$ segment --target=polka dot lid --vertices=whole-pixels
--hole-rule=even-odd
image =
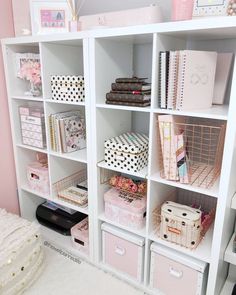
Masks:
[[[147,150],[148,150],[149,140],[147,135],[138,133],[136,133],[128,132],[116,137],[114,137],[106,141],[105,142],[105,148],[117,151],[134,154],[138,154]]]

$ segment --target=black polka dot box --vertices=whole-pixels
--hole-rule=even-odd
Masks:
[[[85,101],[85,93],[84,76],[66,75],[54,75],[52,76],[51,77],[51,86],[52,98],[53,100],[71,102],[76,103]]]
[[[105,162],[111,167],[117,168],[131,172],[137,172],[141,170],[148,165],[148,154],[149,140],[147,135],[138,133],[127,132],[119,136],[106,140],[104,145],[105,147]]]

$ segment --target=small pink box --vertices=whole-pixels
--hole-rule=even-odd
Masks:
[[[87,217],[77,224],[71,228],[72,243],[73,247],[86,254],[87,255],[89,255],[89,224],[88,217]]]
[[[33,162],[27,166],[27,177],[30,189],[37,191],[45,195],[49,195],[50,193],[49,176],[48,169],[49,168],[44,165],[38,162]]]
[[[119,271],[124,273],[133,279],[141,283],[143,278],[144,258],[144,238],[139,237],[133,234],[131,234],[107,224],[103,223],[102,225],[103,245],[103,263]]]
[[[161,292],[166,295],[172,295],[174,290],[174,295],[181,295],[185,294],[192,295],[202,295],[206,294],[207,270],[207,263],[203,262],[179,253],[173,250],[167,249],[166,247],[153,243],[151,245],[151,258],[150,281],[150,287]]]
[[[146,197],[134,194],[121,190],[114,188],[112,188],[104,194],[105,208],[105,216],[109,219],[120,224],[128,226],[136,229],[140,229],[145,226],[146,214]]]

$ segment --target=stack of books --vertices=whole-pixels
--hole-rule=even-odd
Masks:
[[[110,92],[106,94],[106,103],[108,104],[119,105],[134,106],[143,107],[150,106],[151,98],[151,84],[144,81],[148,78],[140,78],[134,77],[132,78],[119,78],[115,80],[115,83],[112,83]]]
[[[159,57],[159,107],[165,109],[179,110],[200,109],[206,109],[211,107],[213,102],[213,98],[215,78],[217,59],[217,52],[186,50],[181,51],[172,51],[160,52]]]
[[[86,147],[86,133],[85,120],[83,116],[80,111],[68,111],[66,112],[56,113],[49,116],[50,137],[51,143],[51,149],[56,152],[68,153],[76,151],[82,149]]]

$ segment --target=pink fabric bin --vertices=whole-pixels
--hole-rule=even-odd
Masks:
[[[48,167],[46,167],[42,164],[38,162],[33,162],[27,166],[27,176],[28,182],[30,189],[37,191],[44,195],[48,195],[50,194],[49,175],[48,171]]]
[[[146,214],[146,197],[139,196],[114,188],[112,188],[104,194],[105,208],[105,216],[109,219],[120,224],[131,227],[135,229],[140,229],[145,226]]]
[[[139,237],[133,234],[128,233],[105,223],[102,224],[103,246],[103,263],[116,270],[121,272],[135,280],[141,283],[143,278],[144,256],[144,245],[145,241],[144,238]]]
[[[151,258],[150,281],[150,287],[161,292],[166,295],[181,295],[185,294],[192,295],[204,295],[206,291],[207,273],[207,263],[194,259],[182,254],[176,252],[176,251],[168,249],[160,245],[152,243],[151,248]]]
[[[72,243],[73,247],[86,254],[87,255],[89,255],[89,224],[88,217],[87,217],[77,224],[71,228],[71,233]]]

